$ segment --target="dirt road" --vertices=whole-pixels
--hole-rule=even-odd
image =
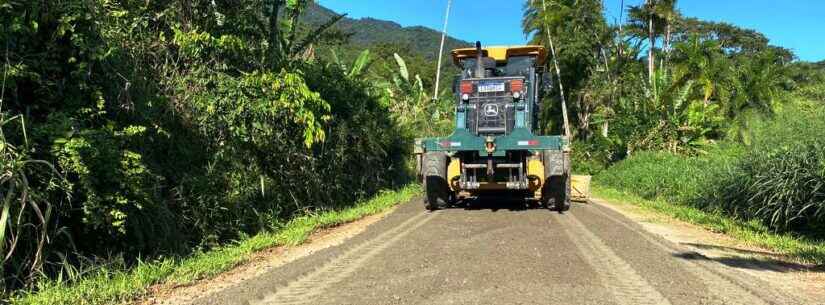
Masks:
[[[611,209],[599,204],[577,205],[564,215],[544,210],[524,210],[518,204],[480,203],[473,208],[425,212],[419,199],[400,207],[394,212],[342,244],[322,250],[223,290],[191,299],[191,304],[526,304],[775,304],[817,304],[796,295],[790,290],[704,256],[681,245],[674,244],[644,230],[641,226]]]

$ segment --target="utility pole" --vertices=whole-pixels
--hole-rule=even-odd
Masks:
[[[568,117],[565,94],[559,67],[557,58],[554,46],[554,42],[550,33],[549,26],[547,22],[546,7],[546,1],[542,0],[542,4],[544,21],[544,25],[547,38],[549,43],[554,65],[559,87],[562,104],[562,110],[565,135],[569,142],[571,139],[571,134]]]
[[[624,0],[621,0],[619,13],[618,28],[618,43],[616,44],[618,48],[617,54],[620,61],[623,55],[623,50],[621,46],[622,45],[624,41],[623,36],[623,26],[624,8],[625,10],[624,4]]]
[[[438,57],[438,61],[436,69],[436,79],[434,89],[434,93],[432,99],[435,100],[438,98],[440,81],[440,71],[442,63],[442,60],[447,31],[450,11],[451,7],[452,0],[448,0],[447,7],[445,14],[444,23],[440,45]]]
[[[654,14],[653,10],[654,4],[652,0],[648,0],[646,1],[648,13],[648,37],[649,41],[648,58],[648,72],[651,86],[655,86],[653,79],[654,79],[655,67],[655,50],[654,52],[655,45],[654,28],[654,24],[653,20],[654,18]]]

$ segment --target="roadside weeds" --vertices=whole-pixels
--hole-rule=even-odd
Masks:
[[[12,298],[9,303],[15,305],[70,305],[80,304],[87,305],[120,304],[133,301],[146,294],[153,285],[180,286],[189,285],[199,280],[213,277],[249,261],[257,252],[279,246],[293,246],[301,244],[307,240],[313,232],[347,223],[385,211],[416,196],[420,191],[419,185],[410,185],[397,190],[383,192],[371,199],[359,203],[350,208],[339,210],[322,212],[318,214],[299,217],[292,220],[279,230],[272,232],[263,232],[239,242],[181,259],[169,258],[151,262],[140,263],[129,270],[110,270],[102,268],[86,278],[72,284],[63,283],[55,281],[41,284],[37,287],[36,292],[26,292]]]

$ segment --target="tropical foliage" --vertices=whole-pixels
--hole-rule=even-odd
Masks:
[[[562,80],[570,101],[576,140],[593,141],[596,136],[607,138],[605,150],[611,150],[619,158],[634,151],[663,149],[674,152],[699,153],[710,142],[722,139],[729,128],[735,128],[740,114],[752,111],[768,114],[773,113],[793,86],[790,70],[793,54],[788,50],[770,45],[764,35],[727,24],[708,22],[682,16],[675,1],[649,0],[640,5],[628,7],[628,20],[616,26],[607,26],[601,1],[534,0],[527,3],[523,25],[524,31],[533,38],[533,42],[547,45],[545,32],[549,30],[552,37],[557,37],[555,45],[562,72]],[[557,121],[558,107],[554,106],[544,110],[546,122]],[[552,101],[546,105],[559,105]]]
[[[774,231],[785,232],[820,239],[825,238],[825,202],[823,195],[825,176],[825,147],[822,143],[825,118],[825,106],[818,103],[803,102],[786,105],[774,115],[774,119],[768,120],[761,114],[747,115],[749,144],[727,142],[711,148],[706,155],[686,156],[665,152],[640,152],[602,171],[596,178],[597,184],[632,193],[648,199],[663,199],[675,204],[685,204],[715,213],[732,216],[747,221],[755,220]]]
[[[790,50],[771,45],[763,34],[724,23],[709,22],[683,16],[675,0],[647,0],[638,5],[626,7],[628,18],[615,26],[607,26],[600,0],[534,0],[527,3],[523,23],[524,32],[535,42],[555,48],[568,101],[574,101],[570,108],[574,132],[574,170],[597,175],[596,183],[652,199],[659,198],[750,221],[756,221],[773,230],[821,238],[825,233],[821,225],[824,216],[821,129],[825,70],[822,63],[798,62]],[[543,110],[545,122],[558,121],[560,101],[554,100],[543,104],[554,105]],[[552,99],[559,99],[560,89]]]
[[[404,67],[404,60],[398,55],[379,58],[394,65],[379,67],[366,50],[355,61],[336,59],[327,51],[337,48],[346,37],[329,30],[344,16],[332,16],[316,26],[302,22],[303,14],[312,1],[277,0],[235,1],[0,1],[0,45],[2,49],[2,92],[0,96],[0,197],[3,205],[0,223],[1,288],[6,292],[21,288],[35,288],[40,280],[73,281],[90,268],[111,262],[126,267],[140,260],[182,255],[220,245],[257,232],[277,228],[295,216],[343,207],[383,189],[403,185],[409,177],[406,166],[413,135],[434,132],[450,122],[442,102],[427,94],[430,87]]]
[[[128,268],[138,261],[191,255],[264,230],[276,229],[295,217],[347,206],[384,188],[397,187],[408,180],[407,163],[413,137],[449,133],[453,105],[447,80],[442,83],[443,92],[432,93],[435,71],[442,71],[444,81],[457,72],[446,62],[439,68],[432,62],[436,32],[421,28],[405,28],[376,20],[354,20],[320,9],[310,0],[195,1],[175,0],[145,1],[0,1],[0,56],[2,63],[0,94],[0,246],[2,290],[7,294],[17,289],[36,290],[43,281],[72,282],[92,269]],[[776,135],[794,140],[778,149],[769,149],[770,138],[755,118],[782,118],[787,99],[825,100],[825,64],[795,62],[791,51],[773,45],[759,32],[682,16],[675,0],[652,0],[628,9],[630,18],[614,27],[605,22],[601,0],[530,0],[526,4],[523,26],[533,43],[554,44],[574,128],[577,168],[587,172],[621,171],[623,165],[609,166],[630,155],[652,162],[661,160],[647,150],[665,150],[673,158],[706,156],[718,151],[714,143],[728,141],[737,144],[728,174],[720,174],[718,185],[734,187],[700,195],[728,204],[703,207],[763,220],[777,230],[818,231],[822,222],[821,193],[821,145],[794,136],[822,136],[794,131]],[[560,133],[561,109],[557,91],[543,103],[543,132]],[[693,174],[708,163],[698,161],[682,168]],[[765,188],[783,197],[771,197],[755,191]],[[465,42],[449,39],[448,48]],[[765,173],[782,172],[777,180]],[[627,187],[656,181],[631,182]],[[655,194],[667,193],[662,185]]]

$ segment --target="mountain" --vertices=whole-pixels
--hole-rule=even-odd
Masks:
[[[416,53],[430,59],[436,58],[441,40],[441,32],[421,26],[404,27],[395,22],[371,18],[356,19],[345,17],[335,25],[341,31],[351,34],[350,43],[356,47],[365,48],[379,44],[394,44],[408,46]],[[302,22],[315,26],[323,24],[339,14],[318,4],[312,3],[302,17]],[[448,36],[445,42],[445,50],[472,46],[472,43]]]

